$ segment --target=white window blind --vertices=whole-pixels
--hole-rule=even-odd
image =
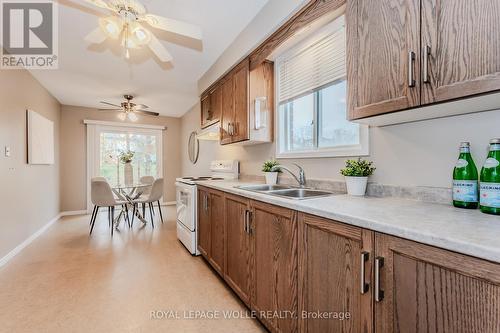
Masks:
[[[328,34],[323,36],[312,43],[301,49],[284,56],[279,63],[279,104],[283,103],[337,80],[344,78],[346,75],[346,36],[344,18],[343,16],[336,19],[335,28]]]

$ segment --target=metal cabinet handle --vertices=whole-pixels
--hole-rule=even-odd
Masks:
[[[369,289],[369,283],[366,283],[365,278],[365,264],[369,259],[369,253],[364,251],[364,252],[361,253],[361,260],[360,285],[360,292],[361,294],[365,294]]]
[[[251,211],[249,210],[245,210],[244,215],[244,229],[247,234],[251,234],[252,232],[250,223],[251,217]]]
[[[426,45],[424,49],[423,56],[423,82],[426,83],[430,83],[429,68],[429,57],[431,53],[431,47],[428,45]]]
[[[415,87],[414,69],[415,59],[415,52],[411,51],[409,51],[408,56],[408,86],[411,87]]]
[[[384,298],[384,292],[385,291],[381,290],[380,283],[380,270],[384,265],[384,258],[382,257],[377,257],[375,260],[375,301],[377,302],[381,302]]]
[[[207,213],[208,211],[208,196],[206,193],[204,196],[204,209]]]

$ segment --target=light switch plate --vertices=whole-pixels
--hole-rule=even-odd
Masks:
[[[6,146],[5,147],[5,157],[10,157],[11,155],[11,151],[10,147]]]

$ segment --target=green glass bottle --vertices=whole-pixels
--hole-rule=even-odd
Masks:
[[[490,140],[489,153],[481,171],[480,180],[480,210],[485,213],[491,214],[500,215],[500,138]]]
[[[460,145],[460,152],[459,157],[453,172],[453,205],[460,208],[475,209],[478,207],[478,172],[470,152],[470,142],[462,142]]]

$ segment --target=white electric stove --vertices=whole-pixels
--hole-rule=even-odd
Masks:
[[[209,180],[221,180],[238,179],[239,175],[239,162],[235,160],[220,160],[218,161],[212,161],[210,165],[211,175],[198,177],[185,177],[176,179],[176,196],[177,218],[177,237],[191,254],[196,255],[200,254],[197,247],[198,242],[197,235],[198,226],[197,211],[197,182]]]

